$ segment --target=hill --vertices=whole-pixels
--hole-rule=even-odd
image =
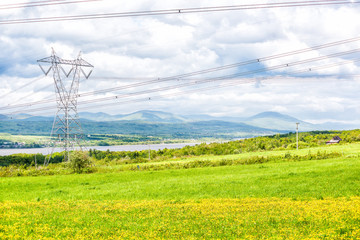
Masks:
[[[82,126],[86,134],[123,134],[127,135],[154,136],[159,136],[165,138],[180,138],[185,139],[211,137],[212,138],[224,138],[228,139],[240,137],[250,137],[262,135],[266,135],[278,133],[282,131],[267,129],[252,126],[242,123],[238,123],[219,121],[206,121],[196,122],[174,123],[154,123],[135,121],[106,121],[102,122],[88,121],[82,121]],[[35,121],[14,120],[10,121],[2,121],[0,128],[1,133],[19,134],[26,135],[49,135],[52,127],[52,121]]]
[[[6,115],[0,114],[0,121],[3,121],[8,119],[8,117]]]
[[[255,127],[241,123],[235,123],[220,121],[204,121],[198,122],[176,123],[153,123],[129,121],[114,121],[110,122],[84,122],[83,126],[86,132],[96,134],[102,134],[106,133],[115,134],[143,135],[144,136],[148,135],[178,138],[224,137],[227,138],[252,136],[277,133],[279,131]]]
[[[29,122],[47,122],[51,121],[52,122],[54,121],[54,117],[37,116],[30,116],[30,117],[23,119],[22,120],[22,121]]]
[[[95,121],[131,121],[155,123],[182,123],[193,122],[218,121],[240,123],[245,124],[249,126],[261,128],[285,131],[295,131],[295,123],[298,122],[301,124],[301,131],[321,130],[324,129],[322,126],[316,125],[294,118],[293,117],[275,112],[265,112],[246,118],[228,116],[220,117],[215,117],[208,115],[187,115],[181,116],[174,114],[165,112],[144,110],[124,115],[112,115],[101,113],[92,114],[90,113],[84,114],[80,113],[80,116]]]
[[[296,128],[295,123],[300,123],[298,131],[332,130],[354,129],[358,125],[354,124],[334,123],[331,122],[319,125],[306,122],[288,115],[275,112],[263,112],[250,117],[240,117],[228,116],[216,117],[204,114],[194,115],[178,115],[171,113],[158,111],[143,110],[128,114],[117,114],[113,115],[101,112],[94,113],[88,112],[83,112],[79,113],[80,118],[86,128],[86,133],[91,134],[98,133],[102,130],[101,134],[119,133],[123,130],[122,134],[126,134],[130,132],[146,135],[155,135],[159,134],[164,135],[167,130],[170,136],[174,136],[174,132],[181,132],[182,127],[185,135],[190,136],[190,129],[197,129],[195,125],[202,125],[201,131],[205,133],[209,132],[213,134],[224,133],[228,134],[234,137],[240,135],[236,133],[242,132],[241,136],[257,136],[269,133],[284,132],[294,132]],[[48,134],[52,130],[48,123],[53,121],[53,116],[33,116],[29,114],[18,114],[11,117],[4,115],[0,115],[0,121],[3,122],[0,127],[0,132],[6,132],[20,134]],[[235,129],[231,123],[236,123],[241,130]],[[192,136],[199,136],[200,132],[196,131]],[[147,131],[141,133],[140,129]],[[157,131],[152,128],[157,128]],[[172,126],[167,124],[174,124]],[[209,134],[203,134],[208,136]]]
[[[84,112],[79,113],[80,118],[86,119],[99,122],[112,121],[136,121],[140,122],[163,123],[175,123],[184,122],[187,120],[180,116],[170,113],[159,111],[141,110],[143,111],[138,111],[133,113],[127,114],[123,114],[111,115],[106,113],[100,112],[96,113]]]
[[[167,123],[173,123],[186,122],[186,119],[180,116],[178,116],[174,114],[160,111],[156,111],[142,110],[144,111],[139,111],[131,114],[125,115],[120,119],[118,120],[137,121],[149,122],[153,122],[160,123],[158,122]]]
[[[299,129],[302,131],[323,130],[323,126],[316,125],[302,121],[293,117],[275,112],[265,112],[258,114],[246,119],[244,122],[250,125],[263,128],[267,128],[280,130],[295,131],[296,127],[296,123],[300,123]]]

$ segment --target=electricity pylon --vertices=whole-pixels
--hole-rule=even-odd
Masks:
[[[92,72],[93,66],[81,58],[81,52],[75,60],[65,60],[58,57],[52,48],[52,56],[38,60],[39,66],[46,76],[52,71],[54,82],[57,106],[57,111],[54,118],[51,135],[51,139],[56,142],[52,146],[51,154],[45,160],[44,165],[48,164],[54,152],[55,147],[63,148],[65,153],[64,161],[70,161],[69,151],[74,150],[75,147],[82,147],[80,142],[83,137],[83,133],[77,110],[77,104],[79,84],[82,77],[88,78]]]

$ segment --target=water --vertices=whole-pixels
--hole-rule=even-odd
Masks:
[[[111,151],[134,151],[149,150],[149,148],[152,150],[161,150],[166,148],[169,149],[173,149],[182,148],[186,146],[194,146],[200,143],[176,143],[172,144],[161,144],[139,145],[129,145],[107,146],[94,146],[86,147],[86,149],[93,149],[105,151],[109,149]],[[19,149],[15,148],[17,149],[0,149],[0,156],[4,156],[14,154],[20,153],[35,154],[39,153],[45,155],[50,154],[51,148],[29,148]],[[54,152],[60,152],[64,150],[60,148],[55,148]]]

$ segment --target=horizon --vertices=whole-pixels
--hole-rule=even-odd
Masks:
[[[355,126],[356,124],[360,124],[360,122],[349,121],[345,121],[329,119],[328,121],[321,121],[301,119],[295,117],[284,113],[272,111],[267,111],[261,112],[251,115],[243,115],[239,116],[233,115],[226,115],[222,114],[221,116],[212,114],[180,114],[158,110],[142,109],[144,110],[138,110],[134,112],[123,113],[119,114],[113,114],[105,112],[79,112],[80,119],[88,119],[85,117],[81,117],[81,114],[102,114],[113,117],[116,116],[121,116],[125,117],[126,116],[144,112],[157,113],[161,113],[174,115],[176,117],[189,117],[188,121],[203,121],[218,120],[232,122],[238,122],[240,123],[254,117],[258,117],[258,115],[269,114],[281,115],[283,117],[287,117],[294,118],[294,122],[299,121],[308,124],[323,126],[321,125],[325,126],[329,124],[338,124],[338,127],[342,129],[350,129],[349,126]],[[54,115],[32,115],[28,113],[20,113],[13,116],[43,117],[46,118],[54,118]],[[211,119],[196,119],[196,117],[207,117]],[[14,120],[22,120],[28,118],[19,118],[21,119],[14,118]],[[138,119],[129,121],[139,121]],[[126,121],[124,120],[114,120],[117,121]],[[109,120],[102,120],[105,121],[111,121]],[[7,116],[4,115],[0,113],[0,115]],[[269,117],[272,118],[272,116]],[[193,117],[193,119],[190,118]]]

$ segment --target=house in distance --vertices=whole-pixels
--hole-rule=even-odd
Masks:
[[[329,141],[326,142],[327,145],[332,144],[337,144],[341,141],[343,140],[338,136],[336,136],[334,137]]]

